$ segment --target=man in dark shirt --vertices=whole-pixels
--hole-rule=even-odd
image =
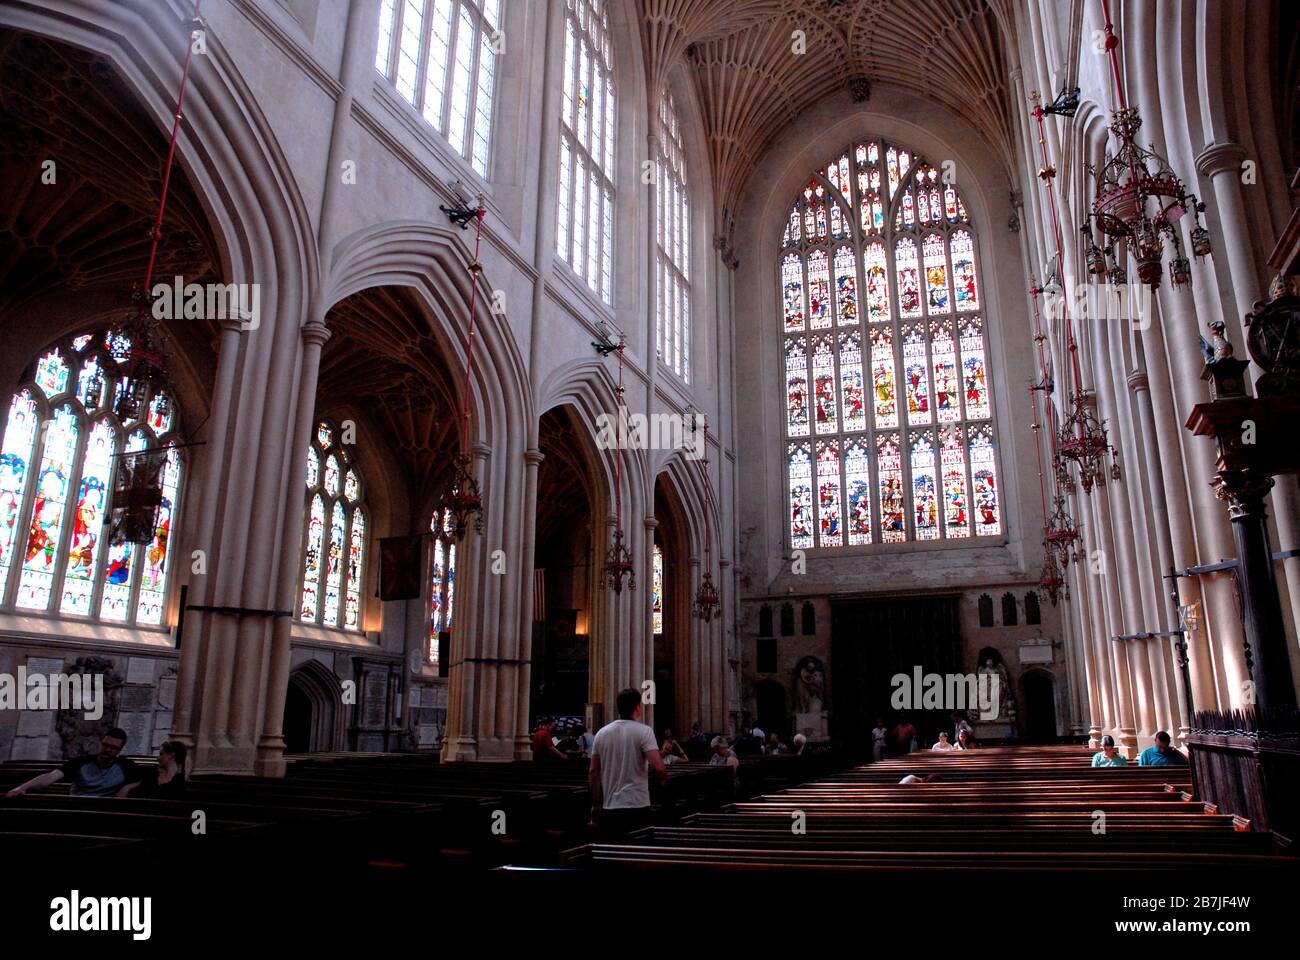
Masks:
[[[126,733],[119,728],[111,728],[101,739],[100,752],[96,755],[87,754],[68,761],[58,768],[36,777],[9,791],[6,796],[12,798],[19,797],[33,789],[38,789],[66,779],[72,783],[72,794],[83,796],[114,796],[123,785],[141,780],[141,772],[131,760],[119,756],[126,743]]]
[[[1139,766],[1188,765],[1188,760],[1181,752],[1171,746],[1171,736],[1166,731],[1160,731],[1155,734],[1155,745],[1144,751],[1139,758]]]

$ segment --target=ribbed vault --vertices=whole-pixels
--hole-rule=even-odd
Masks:
[[[673,64],[683,56],[693,72],[702,110],[713,181],[718,233],[730,241],[736,207],[751,174],[766,149],[809,105],[860,80],[897,85],[936,101],[971,121],[1010,169],[1014,158],[1004,35],[1010,16],[1005,0],[640,0],[643,45],[652,97],[661,89]],[[794,53],[795,31],[801,31],[806,53]]]

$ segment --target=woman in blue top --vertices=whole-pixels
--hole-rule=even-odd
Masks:
[[[1102,750],[1093,756],[1091,767],[1117,767],[1127,765],[1127,760],[1119,754],[1112,736],[1106,734],[1101,741]]]

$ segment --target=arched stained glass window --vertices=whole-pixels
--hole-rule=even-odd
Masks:
[[[400,96],[415,107],[473,167],[480,176],[487,177],[497,58],[501,45],[501,0],[381,0],[376,69],[392,84]]]
[[[306,527],[297,618],[302,622],[352,631],[362,630],[362,586],[364,582],[367,543],[362,481],[351,457],[341,441],[341,433],[331,424],[323,420],[317,426],[306,464]]]
[[[689,262],[690,249],[689,208],[684,147],[674,101],[669,92],[661,98],[659,114],[659,153],[657,165],[657,244],[656,273],[658,330],[657,349],[659,359],[684,381],[690,382],[690,301]]]
[[[900,146],[870,138],[853,145],[812,175],[798,194],[783,227],[778,276],[786,407],[785,444],[790,542],[794,549],[1000,536],[1003,526],[976,235],[959,189],[922,158]]]
[[[456,542],[452,534],[452,519],[449,514],[438,512],[433,516],[430,526],[432,537],[432,557],[430,567],[430,603],[429,664],[437,665],[440,661],[439,638],[450,633],[452,626],[456,569]]]
[[[99,332],[65,339],[38,358],[9,404],[0,439],[0,608],[136,626],[160,627],[164,622],[176,509],[181,491],[182,461],[175,447],[177,420],[170,397],[150,391],[141,407],[143,418],[123,422],[114,411],[114,398],[130,389],[124,366],[132,345],[125,335]],[[151,542],[110,544],[106,525],[115,475],[123,454],[170,447],[162,472],[163,496]]]
[[[659,636],[663,634],[664,596],[664,561],[662,549],[658,543],[653,546],[652,563],[652,592],[651,596],[652,612],[652,635]]]
[[[615,130],[615,91],[613,77],[613,51],[605,0],[566,0],[564,70],[561,105],[560,172],[556,242],[557,255],[575,271],[604,302],[611,303]]]

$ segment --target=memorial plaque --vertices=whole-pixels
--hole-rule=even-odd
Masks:
[[[120,689],[118,705],[119,710],[127,712],[140,711],[152,711],[156,700],[155,690],[151,683],[147,685],[136,683],[125,685]]]
[[[28,674],[40,674],[47,675],[64,673],[66,667],[64,659],[29,657],[26,666]]]
[[[49,737],[19,737],[14,740],[11,757],[14,760],[49,760]]]
[[[137,712],[119,712],[116,725],[122,728],[127,733],[127,741],[122,753],[126,755],[143,753],[152,748],[153,712],[139,711]]]
[[[176,684],[177,679],[175,675],[168,675],[159,679],[157,689],[157,705],[168,710],[173,710]]]
[[[387,695],[388,675],[386,671],[372,671],[364,675],[362,713],[360,724],[367,727],[382,727],[386,725],[387,717]]]
[[[47,710],[40,711],[22,710],[19,714],[16,736],[21,737],[41,736],[48,737],[51,731],[55,713]]]
[[[149,658],[132,657],[128,659],[127,683],[132,684],[140,683],[152,685],[154,680],[155,661]]]

